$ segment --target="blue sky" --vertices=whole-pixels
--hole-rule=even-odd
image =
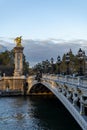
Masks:
[[[87,0],[0,0],[0,37],[14,37],[22,35],[24,39],[47,39],[51,38],[62,39],[87,39]]]

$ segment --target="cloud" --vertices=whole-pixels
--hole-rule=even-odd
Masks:
[[[55,39],[51,39],[47,40],[26,40],[28,41],[24,40],[23,43],[23,44],[25,47],[24,53],[26,54],[26,58],[30,61],[30,65],[33,65],[37,63],[43,61],[41,60],[46,60],[46,59],[50,60],[52,56],[55,60],[56,63],[57,56],[60,55],[62,57],[64,53],[67,53],[70,49],[71,48],[74,54],[78,54],[77,53],[80,47],[84,50],[87,51],[86,45],[87,41],[85,40],[75,40],[67,41],[60,39],[61,40],[57,39],[59,40]]]
[[[28,39],[30,40],[26,39],[28,40],[24,40],[23,39],[22,44],[24,47],[24,53],[26,57],[26,59],[30,64],[30,66],[32,66],[39,62],[40,62],[47,59],[50,60],[52,56],[55,60],[56,63],[57,56],[60,55],[62,57],[64,53],[67,53],[70,49],[71,48],[74,54],[78,54],[77,53],[80,47],[87,53],[87,43],[86,45],[87,41],[85,40],[80,39],[65,41],[67,40],[60,39],[56,39],[40,40],[36,40]],[[2,44],[10,50],[15,47],[15,43],[3,41],[0,41],[0,44]]]

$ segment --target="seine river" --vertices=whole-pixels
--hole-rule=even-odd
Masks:
[[[81,129],[76,122],[72,117],[67,111],[61,103],[55,97],[51,96],[31,96],[27,97],[8,97],[0,98],[0,130],[81,130]]]

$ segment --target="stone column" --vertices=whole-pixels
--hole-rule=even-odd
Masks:
[[[15,63],[14,76],[22,76],[23,74],[23,49],[25,49],[21,46],[17,46],[14,48],[15,58]]]

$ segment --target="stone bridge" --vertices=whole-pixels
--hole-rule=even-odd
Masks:
[[[40,82],[39,83],[36,79],[35,81],[35,76],[30,76],[32,77],[27,78],[28,86],[27,95],[32,94],[51,94],[53,93],[62,103],[71,114],[77,122],[81,127],[83,130],[87,130],[87,79],[84,78],[84,79],[81,77],[75,78],[68,76],[66,76],[62,77],[64,76],[48,75],[43,75],[43,77],[42,77]]]

